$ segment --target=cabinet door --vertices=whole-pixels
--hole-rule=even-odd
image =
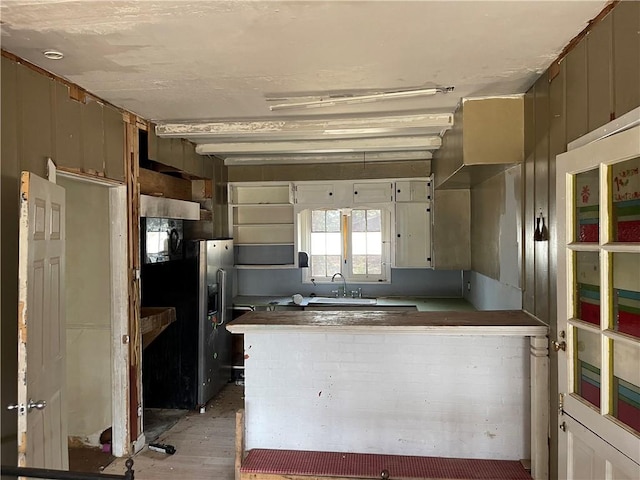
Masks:
[[[391,182],[377,182],[373,183],[353,183],[353,204],[374,203],[387,203],[393,201],[392,190],[393,186]]]
[[[303,185],[296,185],[295,190],[295,202],[298,204],[311,204],[332,205],[334,202],[334,184],[305,184]]]
[[[395,267],[431,267],[431,203],[398,203],[396,206],[396,222]]]
[[[395,183],[395,202],[425,202],[431,200],[431,181],[408,181],[399,181]]]

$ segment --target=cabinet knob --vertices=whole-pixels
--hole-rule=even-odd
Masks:
[[[400,238],[401,236],[401,234],[397,234],[397,237]]]
[[[357,191],[353,191],[355,192],[353,193],[357,195],[359,193]]]

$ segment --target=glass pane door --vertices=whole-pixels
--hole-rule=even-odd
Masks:
[[[558,277],[558,330],[566,334],[566,357],[559,356],[559,390],[563,394],[561,415],[568,415],[640,465],[640,126],[618,134],[598,141],[557,157],[557,173],[558,213],[559,262]],[[571,465],[571,442],[567,442],[567,463]]]

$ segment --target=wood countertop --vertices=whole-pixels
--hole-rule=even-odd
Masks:
[[[533,336],[548,335],[548,326],[534,317],[522,311],[440,311],[424,312],[408,311],[262,311],[248,312],[226,326],[231,333],[276,333],[280,332],[317,333],[406,333],[420,333],[444,335],[480,335]]]

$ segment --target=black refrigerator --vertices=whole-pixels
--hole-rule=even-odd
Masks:
[[[142,307],[176,307],[176,320],[143,351],[143,401],[146,408],[203,409],[208,401],[220,391],[232,378],[231,359],[231,335],[226,329],[226,325],[231,319],[232,299],[234,294],[235,274],[233,263],[233,243],[231,239],[184,241],[184,258],[154,263],[143,263],[141,275]]]

